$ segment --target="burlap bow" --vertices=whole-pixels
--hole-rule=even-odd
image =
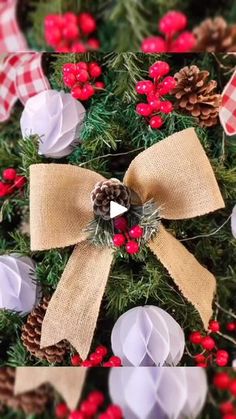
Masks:
[[[90,194],[96,183],[105,179],[95,172],[75,166],[54,164],[30,166],[30,204],[31,244],[32,250],[44,250],[77,244],[68,263],[47,310],[42,327],[41,346],[46,347],[67,338],[83,358],[87,356],[93,336],[101,303],[113,258],[113,250],[109,248],[96,247],[87,240],[88,235],[84,230],[94,217]],[[224,203],[211,167],[206,155],[193,129],[191,128],[175,134],[156,144],[141,153],[133,160],[124,177],[124,183],[137,194],[143,204],[152,198],[159,206],[163,206],[162,218],[171,220],[184,219],[202,215],[223,207]],[[159,233],[147,245],[165,267],[183,294],[197,309],[206,328],[212,313],[212,301],[215,293],[216,283],[214,276],[198,263],[194,256],[187,251],[184,246],[161,226]]]
[[[46,383],[51,384],[60,394],[66,402],[70,409],[75,409],[80,398],[84,383],[86,374],[86,368],[57,367],[18,367],[16,370],[16,374],[14,391],[16,395],[31,391]]]

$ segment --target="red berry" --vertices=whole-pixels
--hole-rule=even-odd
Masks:
[[[104,357],[107,355],[108,351],[108,349],[104,346],[100,345],[102,346],[99,346],[97,347],[95,352],[98,354],[102,355]]]
[[[213,332],[218,332],[220,329],[220,323],[218,321],[212,320],[211,322],[210,320],[209,326],[209,330]]]
[[[195,331],[191,333],[189,337],[189,341],[194,344],[199,344],[201,343],[203,338],[200,332],[199,331]]]
[[[174,77],[168,76],[163,79],[163,80],[157,87],[157,89],[159,93],[161,96],[170,93],[176,86],[176,79],[175,81]]]
[[[65,403],[61,403],[57,405],[55,410],[55,414],[57,418],[64,418],[62,419],[66,418],[69,413],[69,410],[66,404]]]
[[[3,171],[2,175],[4,179],[10,181],[14,181],[15,178],[17,174],[16,170],[13,168],[8,168]]]
[[[45,37],[46,41],[50,46],[55,47],[62,41],[62,35],[61,30],[57,27],[53,27],[49,29],[51,30],[46,30],[45,33]]]
[[[143,228],[141,226],[137,225],[135,226],[133,226],[129,231],[129,235],[130,237],[135,239],[140,238],[142,237],[143,233]]]
[[[101,81],[98,81],[94,83],[94,86],[98,89],[104,89],[105,87],[105,83]]]
[[[98,391],[94,391],[90,393],[88,397],[88,401],[89,401],[95,404],[99,407],[102,406],[105,400],[105,398],[102,392]]]
[[[81,99],[82,95],[82,89],[80,85],[75,85],[72,89],[71,91],[71,95],[76,99]]]
[[[150,119],[149,123],[151,127],[151,128],[156,129],[160,128],[163,124],[164,123],[163,119],[160,116],[156,115],[158,116],[154,116]]]
[[[63,80],[64,84],[68,87],[71,88],[75,85],[76,81],[76,77],[73,73],[69,73],[65,75],[64,74]]]
[[[81,54],[86,52],[87,50],[84,44],[83,43],[78,41],[79,42],[76,42],[72,45],[71,52],[75,53],[79,53]]]
[[[92,401],[86,400],[85,401],[81,403],[80,408],[81,411],[84,415],[89,417],[95,415],[98,409],[98,405]]]
[[[236,396],[236,379],[233,379],[230,384],[229,386],[229,390],[233,396]]]
[[[149,80],[142,80],[137,83],[135,87],[138,94],[144,94],[146,95],[152,93],[154,89],[154,84]]]
[[[151,36],[153,37],[149,37],[143,40],[141,47],[141,50],[145,53],[159,53],[166,52],[167,50],[167,46],[165,41],[160,37],[156,36]]]
[[[77,24],[77,15],[75,13],[71,12],[67,12],[63,15],[64,21],[66,24],[67,22]]]
[[[225,350],[218,350],[216,354],[217,358],[219,355],[219,357],[223,357],[227,359],[229,358],[229,353]]]
[[[89,64],[89,72],[92,78],[97,78],[102,74],[102,70],[101,66],[100,66],[95,62],[93,62]]]
[[[209,336],[205,336],[207,337],[203,337],[201,344],[203,348],[210,351],[213,350],[215,346],[215,342],[213,338]]]
[[[100,44],[99,40],[94,38],[90,38],[87,42],[87,46],[90,48],[88,49],[97,50],[100,48]]]
[[[24,188],[22,187],[26,184],[27,180],[26,177],[18,175],[15,178],[14,183],[14,187],[18,189]]]
[[[95,93],[94,87],[89,83],[87,83],[82,87],[81,100],[87,100],[91,98]]]
[[[0,181],[0,198],[2,198],[12,193],[14,189],[12,186],[13,185],[6,184]]]
[[[147,100],[149,104],[152,108],[152,109],[156,111],[160,110],[161,102],[159,98],[158,94],[157,94],[152,93],[147,96]]]
[[[125,217],[118,217],[114,219],[114,226],[117,230],[124,231],[127,229],[128,225],[127,221]]]
[[[223,419],[236,419],[236,414],[227,414],[223,416]]]
[[[108,362],[103,363],[103,367],[113,367],[112,363],[108,361]]]
[[[198,367],[202,368],[206,368],[207,366],[207,362],[205,362],[197,364]]]
[[[68,419],[85,419],[85,415],[79,410],[78,410],[71,412]]]
[[[229,360],[224,357],[217,356],[216,359],[216,363],[219,367],[223,367],[227,365],[228,361]]]
[[[120,247],[124,245],[126,241],[125,236],[122,234],[115,234],[113,238],[113,243],[115,247]]]
[[[203,354],[199,354],[195,356],[195,361],[198,363],[196,364],[200,364],[205,363],[206,359],[206,358]]]
[[[114,419],[122,419],[123,416],[122,411],[120,407],[116,405],[110,405],[108,408],[106,413],[107,413],[109,418]]]
[[[126,252],[129,254],[137,254],[139,251],[140,247],[138,243],[134,241],[128,241],[126,244]]]
[[[149,104],[143,103],[139,103],[136,107],[136,111],[139,115],[144,116],[148,116],[152,113],[153,109],[152,108]]]
[[[81,365],[82,361],[81,357],[77,354],[76,354],[72,356],[71,359],[71,365],[76,366],[77,366]]]
[[[89,360],[84,360],[81,364],[81,366],[86,367],[92,367],[93,365],[91,361]]]
[[[95,31],[96,29],[96,22],[92,15],[88,13],[81,13],[78,17],[78,19],[79,25],[83,33],[87,35]]]
[[[75,75],[76,75],[76,64],[72,63],[67,63],[63,65],[63,74],[66,75],[71,74],[71,73]]]
[[[186,16],[182,13],[177,11],[169,11],[169,12],[165,14],[162,18],[159,23],[159,30],[166,35],[171,36],[177,32],[182,31],[187,25],[187,20]]]
[[[213,381],[216,388],[224,390],[224,389],[228,389],[230,384],[231,380],[229,376],[226,372],[220,372],[222,373],[217,373],[214,378],[214,381]]]
[[[59,45],[54,48],[56,48],[56,52],[61,53],[69,53],[70,51],[69,46],[68,46],[63,43],[59,44]]]
[[[75,66],[76,70],[76,74],[82,70],[84,70],[88,71],[88,63],[84,62],[85,61],[82,61],[78,62]]]
[[[113,366],[117,367],[122,365],[121,359],[120,358],[116,356],[112,356],[109,360],[109,361],[112,365]]]
[[[170,67],[168,63],[164,61],[156,61],[149,69],[149,76],[152,78],[156,78],[164,76],[168,74],[170,70]]]
[[[236,323],[234,322],[229,322],[228,324],[227,322],[226,329],[231,332],[235,330],[236,328]]]
[[[105,412],[101,414],[98,416],[98,419],[111,419],[110,415]]]
[[[220,410],[222,414],[226,414],[233,413],[234,409],[234,406],[232,402],[227,401],[227,402],[222,403],[220,406]]]
[[[100,365],[103,359],[103,356],[100,354],[96,353],[92,353],[89,358],[90,361],[92,362],[93,366],[97,366]]]
[[[71,41],[77,39],[79,35],[79,30],[78,25],[72,22],[68,22],[64,28],[63,31],[63,37],[67,40]]]
[[[81,69],[77,74],[76,78],[78,82],[84,83],[88,81],[89,79],[89,75],[87,71],[82,69]]]
[[[196,39],[194,35],[190,32],[184,32],[174,41],[170,48],[170,52],[188,52],[192,51],[192,50],[196,44]]]
[[[160,111],[166,114],[168,114],[172,112],[173,110],[173,106],[171,102],[169,101],[163,101],[162,103],[161,101],[160,107]]]

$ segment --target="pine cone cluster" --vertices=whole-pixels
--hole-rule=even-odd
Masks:
[[[183,68],[174,76],[177,82],[177,85],[173,92],[177,100],[177,108],[198,119],[200,126],[205,127],[214,126],[218,121],[219,108],[221,100],[221,95],[216,93],[217,82],[214,80],[208,80],[209,75],[209,71],[201,71],[197,66],[193,65],[192,66]]]
[[[195,49],[196,52],[206,51],[211,52],[232,52],[236,51],[236,25],[231,26],[221,17],[216,17],[212,19],[210,18],[203,21],[199,26],[194,29],[194,34],[196,38],[197,42]]]
[[[131,194],[129,189],[122,183],[118,179],[112,179],[99,182],[95,185],[94,189],[91,194],[91,198],[93,205],[94,214],[101,217],[105,220],[110,220],[110,202],[113,201],[129,209],[130,205]]]
[[[40,303],[33,310],[29,315],[25,324],[22,329],[22,340],[23,344],[31,354],[37,358],[42,360],[46,360],[50,363],[61,363],[63,362],[68,351],[68,345],[66,341],[62,341],[52,346],[40,349],[40,344],[42,324],[50,300],[48,297],[44,297]]]
[[[2,367],[0,370],[0,405],[8,407],[16,411],[22,411],[26,414],[41,414],[45,411],[46,407],[52,399],[52,389],[47,385],[43,385],[33,391],[28,392],[21,395],[14,396],[15,369],[8,367]]]

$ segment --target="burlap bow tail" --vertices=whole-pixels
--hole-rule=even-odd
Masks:
[[[47,383],[52,385],[60,394],[64,399],[70,409],[75,409],[80,398],[86,375],[86,368],[57,367],[18,367],[16,370],[15,386],[14,391],[16,395],[25,393],[34,390],[43,384]]]
[[[49,305],[43,323],[41,341],[41,347],[47,347],[67,338],[83,358],[87,356],[95,329],[100,306],[113,258],[113,249],[106,247],[97,247],[91,244],[85,231],[87,226],[94,217],[90,194],[96,183],[105,179],[95,172],[75,166],[54,164],[31,166],[30,179],[31,243],[32,250],[42,250],[63,247],[76,244],[75,248]],[[142,203],[152,200],[163,207],[162,218],[173,220],[190,218],[202,215],[223,207],[224,203],[211,167],[206,155],[193,128],[175,134],[156,144],[141,153],[133,160],[124,177],[124,184],[138,195]],[[184,246],[161,226],[155,238],[147,244],[151,250],[165,267],[183,294],[197,309],[206,328],[212,313],[212,301],[215,293],[216,283],[214,276],[199,264],[192,254],[187,251]]]

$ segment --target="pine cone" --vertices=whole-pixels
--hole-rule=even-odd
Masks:
[[[188,114],[198,119],[200,126],[207,127],[217,124],[218,120],[219,109],[221,98],[221,96],[215,92],[218,83],[214,80],[208,81],[209,71],[201,71],[197,66],[193,65],[192,66],[183,68],[174,76],[177,82],[177,85],[173,92],[177,100],[177,108],[184,110]]]
[[[197,43],[195,49],[196,52],[206,51],[211,52],[231,52],[236,51],[236,25],[232,26],[228,25],[226,21],[221,17],[212,18],[214,19],[209,18],[203,21],[199,26],[194,29],[194,33],[197,39]]]
[[[21,395],[15,396],[14,395],[15,369],[8,367],[2,367],[0,370],[0,405],[5,406],[17,411],[17,410],[22,411],[26,414],[41,414],[45,411],[46,407],[52,399],[52,389],[47,385],[43,385],[33,391],[28,392]]]
[[[22,337],[23,344],[31,354],[37,358],[42,360],[46,360],[50,363],[61,363],[64,361],[66,354],[68,350],[68,345],[66,341],[62,341],[52,346],[41,349],[40,348],[41,331],[43,319],[45,315],[50,299],[46,297],[44,297],[39,305],[33,309],[33,310],[29,315],[25,324],[22,329]]]
[[[119,180],[111,178],[113,179],[99,182],[95,185],[94,189],[91,194],[91,197],[93,205],[93,209],[96,216],[100,216],[105,220],[110,220],[110,202],[113,201],[129,209],[130,205],[131,194],[129,189],[122,183]]]

